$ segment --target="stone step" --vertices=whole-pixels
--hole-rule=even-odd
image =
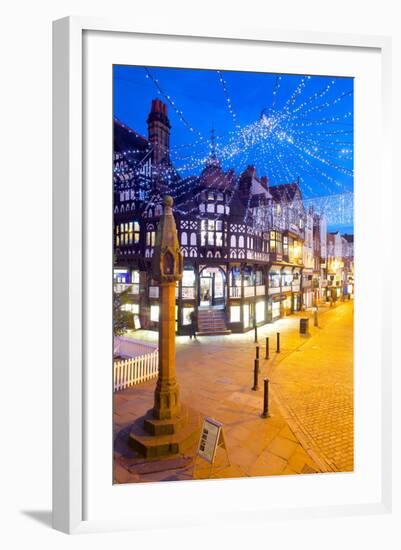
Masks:
[[[130,444],[133,449],[145,458],[154,458],[183,453],[195,443],[199,438],[201,425],[199,415],[188,409],[188,413],[187,422],[176,433],[163,435],[149,435],[136,423],[132,426],[129,438]]]
[[[231,334],[231,330],[226,329],[224,330],[218,330],[202,331],[196,332],[196,335],[199,336],[204,336],[223,335],[227,335]]]
[[[200,336],[223,335],[230,334],[231,330],[227,330],[225,312],[222,310],[217,310],[211,309],[209,310],[200,310],[198,313],[198,331],[195,333]]]

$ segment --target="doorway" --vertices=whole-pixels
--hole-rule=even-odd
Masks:
[[[200,307],[215,307],[217,306],[224,307],[225,301],[226,288],[225,273],[220,267],[204,267],[200,273],[199,304]]]

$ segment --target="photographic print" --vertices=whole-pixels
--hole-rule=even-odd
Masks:
[[[353,360],[354,237],[353,220],[353,127],[353,78],[331,76],[117,65],[113,66],[113,199],[111,207],[113,218],[113,375],[113,480],[116,484],[346,472],[354,471]]]

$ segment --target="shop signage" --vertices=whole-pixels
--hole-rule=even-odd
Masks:
[[[197,451],[197,455],[211,464],[213,464],[216,454],[217,448],[220,447],[227,450],[223,433],[223,425],[219,422],[206,416],[203,421],[202,429]]]

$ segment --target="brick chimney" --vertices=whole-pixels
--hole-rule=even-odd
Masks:
[[[148,129],[148,139],[153,148],[152,159],[153,163],[157,165],[164,161],[169,162],[170,136],[170,131],[171,127],[167,113],[167,105],[159,99],[153,99],[151,105],[151,110],[147,119]]]

